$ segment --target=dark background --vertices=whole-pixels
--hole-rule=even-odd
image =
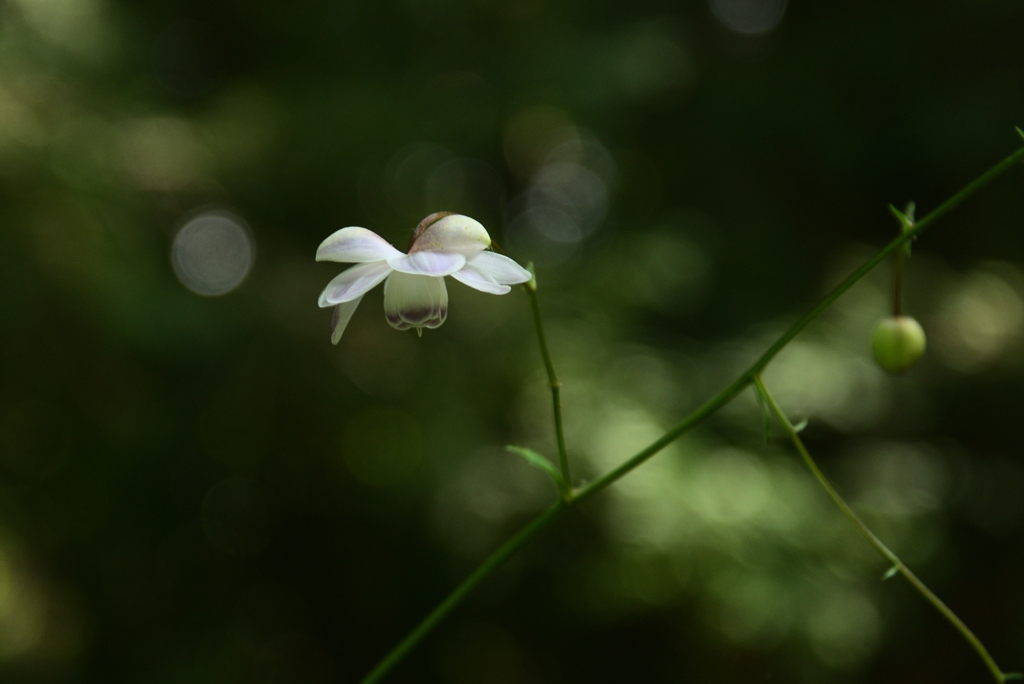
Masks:
[[[477,217],[510,256],[536,265],[578,483],[595,477],[644,446],[731,380],[823,292],[897,232],[885,205],[917,201],[920,216],[1022,143],[1012,127],[1024,124],[1024,7],[1018,2],[837,2],[829,3],[494,0],[132,2],[112,0],[6,0],[0,3],[0,679],[5,682],[355,682],[495,547],[555,498],[552,486],[502,446],[522,443],[554,457],[549,398],[523,292],[493,298],[449,280],[449,321],[421,338],[386,326],[379,289],[366,297],[338,347],[329,344],[329,311],[316,308],[318,291],[343,267],[313,262],[318,243],[344,225],[368,226],[401,248],[424,215],[447,209]],[[389,681],[503,684],[525,682],[985,682],[989,675],[963,640],[899,578],[880,583],[886,565],[837,513],[779,436],[766,448],[755,398],[749,392],[691,435],[560,521],[491,578],[396,670]],[[908,267],[906,307],[929,331],[929,354],[905,377],[886,377],[869,358],[871,328],[888,310],[889,269],[873,272],[778,358],[765,377],[795,421],[807,417],[807,445],[864,518],[980,636],[1005,670],[1024,669],[1024,465],[1021,454],[1024,317],[1024,172],[1013,170],[921,237]],[[204,297],[185,287],[172,265],[172,243],[186,221],[210,211],[235,225],[235,242],[181,258],[253,265],[239,287]]]

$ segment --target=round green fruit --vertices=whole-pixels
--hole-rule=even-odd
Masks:
[[[926,346],[926,336],[921,326],[914,318],[903,316],[885,318],[875,328],[872,340],[872,347],[875,359],[882,368],[891,373],[902,373],[912,367],[924,354]]]

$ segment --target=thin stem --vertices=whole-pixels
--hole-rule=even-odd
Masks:
[[[611,471],[543,513],[500,548],[460,585],[364,679],[362,684],[370,684],[379,680],[420,641],[481,581],[530,539],[542,530],[563,510],[597,493],[621,478],[722,407],[749,385],[784,347],[843,294],[866,275],[896,249],[937,221],[967,198],[1024,159],[1024,146],[980,176],[883,248],[830,292],[784,333],[753,364],[728,386],[653,443]],[[568,468],[561,428],[561,416],[558,385],[548,353],[535,292],[527,284],[527,289],[533,308],[541,348],[552,389],[561,462],[568,483]]]
[[[913,587],[946,618],[976,651],[999,684],[1006,682],[1006,676],[998,666],[986,648],[976,636],[945,603],[940,600],[866,525],[845,501],[825,476],[809,453],[795,429],[759,376],[755,376],[754,382],[778,420],[782,425],[800,456],[819,483],[842,513],[881,555],[908,580]]]
[[[902,249],[896,253],[894,260],[893,291],[893,317],[902,317],[902,281],[903,269],[905,258]]]
[[[727,403],[752,382],[754,377],[760,373],[776,355],[841,296],[884,260],[887,256],[940,219],[967,198],[1024,159],[1024,146],[969,184],[889,243],[831,291],[783,334],[745,371],[730,385],[653,443],[610,472],[594,481],[577,494],[577,499],[586,498],[605,488],[635,468]]]
[[[748,371],[705,403],[680,423],[651,444],[626,461],[577,492],[573,502],[583,500],[604,489],[630,472],[728,403],[744,389],[751,381]]]
[[[548,379],[548,383],[552,396],[554,421],[560,468],[566,487],[563,493],[563,499],[569,501],[572,497],[572,484],[564,436],[560,396],[560,384],[557,378],[546,340],[536,289],[535,280],[524,284],[524,288],[528,295],[530,300],[539,345]]]
[[[482,581],[514,554],[540,531],[551,523],[565,509],[565,503],[559,502],[542,513],[490,556],[466,579],[455,589],[402,641],[362,680],[360,684],[372,684],[379,681],[411,650],[425,637]]]

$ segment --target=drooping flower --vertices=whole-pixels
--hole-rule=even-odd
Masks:
[[[335,306],[332,322],[332,343],[337,344],[363,295],[378,284],[384,281],[384,307],[387,320],[392,327],[401,330],[439,327],[447,317],[448,299],[444,276],[449,276],[473,288],[491,294],[504,294],[510,291],[510,286],[531,280],[531,273],[511,259],[488,250],[492,241],[483,226],[471,217],[440,211],[425,218],[416,228],[407,255],[403,253],[372,231],[357,226],[339,229],[320,244],[315,260],[358,264],[344,271],[330,282],[319,297],[319,307]]]

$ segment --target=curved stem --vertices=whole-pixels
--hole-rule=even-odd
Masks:
[[[944,602],[940,599],[874,534],[845,501],[820,469],[809,453],[795,429],[759,376],[755,376],[754,381],[759,391],[765,399],[804,462],[831,499],[844,515],[868,541],[899,573],[903,575],[918,592],[943,615],[976,651],[999,684],[1006,682],[1006,676],[998,666],[986,648],[976,636]]]
[[[745,371],[733,382],[653,443],[611,471],[547,510],[501,547],[461,584],[363,680],[362,684],[377,682],[420,641],[481,581],[530,539],[542,530],[563,510],[599,492],[627,474],[726,404],[755,380],[773,358],[826,309],[895,250],[937,221],[967,198],[1024,159],[1024,147],[1022,147],[969,184],[884,247],[831,291],[783,334]],[[531,300],[540,344],[552,391],[562,471],[568,483],[568,466],[562,433],[559,388],[545,340],[534,283],[527,283],[526,288]],[[982,646],[972,634],[972,645]],[[1003,681],[1009,677],[1000,673]],[[937,605],[944,605],[936,598]]]
[[[372,684],[379,681],[411,650],[428,634],[481,582],[559,515],[566,506],[560,502],[542,513],[490,556],[440,604],[362,680],[360,684]]]
[[[546,340],[536,289],[535,279],[523,285],[529,297],[540,349],[548,379],[548,383],[552,396],[555,429],[560,468],[566,488],[563,498],[568,501],[572,498],[572,485],[563,428],[560,395],[560,384],[557,378]]]
[[[752,382],[754,377],[764,370],[773,358],[841,296],[883,261],[895,250],[929,227],[971,195],[1024,159],[1024,147],[1022,147],[969,184],[884,247],[832,290],[784,333],[745,371],[730,385],[653,443],[610,472],[596,480],[578,493],[577,498],[586,498],[605,488],[641,464],[690,429],[695,424],[720,408]]]

